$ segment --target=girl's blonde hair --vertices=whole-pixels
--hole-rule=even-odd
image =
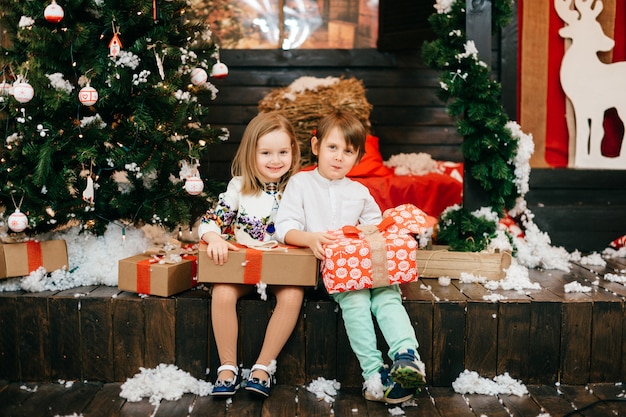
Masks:
[[[342,111],[337,111],[324,116],[319,122],[315,134],[318,139],[320,144],[330,133],[333,128],[337,127],[343,135],[348,146],[352,146],[357,153],[357,163],[363,157],[365,150],[366,137],[367,133],[365,128],[361,122],[357,117],[350,113]]]
[[[231,176],[242,176],[242,194],[256,194],[260,192],[264,189],[256,163],[256,151],[259,138],[271,132],[278,131],[283,131],[289,136],[291,143],[292,158],[290,170],[281,177],[278,186],[280,191],[283,191],[288,179],[300,168],[300,151],[293,126],[283,114],[276,112],[259,113],[250,121],[245,130],[241,141],[231,166]]]

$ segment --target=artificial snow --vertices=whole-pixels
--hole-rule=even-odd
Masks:
[[[619,283],[623,285],[626,285],[626,277],[625,275],[621,275],[609,273],[608,273],[604,275],[604,279],[608,281],[613,282]]]
[[[174,365],[159,364],[156,368],[152,369],[140,368],[140,372],[131,378],[127,379],[121,386],[120,397],[124,398],[132,402],[137,402],[144,398],[149,398],[150,405],[158,406],[162,400],[174,401],[178,400],[186,393],[190,393],[202,396],[206,396],[210,394],[213,388],[211,383],[194,378],[187,372],[181,370]]]
[[[305,388],[310,392],[314,394],[318,400],[323,400],[327,403],[331,403],[335,401],[335,397],[338,391],[341,387],[341,384],[335,380],[327,380],[323,377],[319,377],[313,381]]]
[[[292,101],[296,101],[296,93],[302,93],[307,91],[317,91],[319,87],[329,87],[339,82],[340,78],[329,76],[325,78],[320,78],[308,76],[302,76],[292,82],[289,86],[287,90],[284,94],[284,98]]]
[[[396,416],[405,415],[405,414],[404,410],[400,407],[393,407],[395,408],[390,408],[388,409],[388,413],[393,416]]]
[[[470,371],[466,369],[459,376],[452,384],[454,391],[460,394],[472,394],[495,395],[504,394],[521,396],[529,394],[526,386],[519,381],[513,378],[507,373],[495,377],[491,380],[480,376],[476,371]]]

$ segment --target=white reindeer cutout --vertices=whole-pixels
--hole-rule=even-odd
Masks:
[[[590,168],[626,169],[626,132],[622,141],[619,157],[606,157],[601,154],[601,144],[604,134],[603,122],[606,109],[615,108],[622,122],[626,124],[626,61],[607,64],[600,61],[597,53],[611,50],[616,42],[605,34],[600,24],[596,19],[603,9],[603,1],[595,0],[573,0],[575,8],[571,8],[572,0],[555,0],[555,10],[566,25],[559,30],[559,36],[572,39],[571,45],[566,51],[561,62],[560,77],[562,88],[572,104],[575,116],[575,133],[576,137],[574,167]]]

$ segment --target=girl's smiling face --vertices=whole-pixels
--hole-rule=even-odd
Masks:
[[[321,139],[313,137],[311,142],[313,154],[317,156],[318,162],[318,172],[325,178],[329,180],[336,180],[344,178],[347,174],[357,162],[358,154],[355,149],[347,144],[343,135],[338,127],[334,127],[325,138]]]
[[[256,151],[256,166],[262,182],[277,182],[288,172],[291,167],[292,159],[292,153],[291,140],[288,134],[281,130],[275,130],[260,137],[257,142]]]

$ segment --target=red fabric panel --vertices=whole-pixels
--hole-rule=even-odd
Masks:
[[[462,183],[446,175],[435,173],[431,173],[420,176],[399,176],[393,175],[381,177],[359,178],[353,178],[367,187],[382,211],[404,204],[412,204],[431,216],[438,217],[444,209],[452,205],[462,203]]]
[[[565,48],[565,40],[558,34],[558,30],[562,27],[564,23],[557,14],[554,7],[550,7],[549,54],[547,61],[548,63],[548,83],[547,100],[548,102],[546,119],[546,126],[545,159],[548,164],[555,167],[567,167],[568,163],[568,141],[569,135],[566,120],[566,96],[562,89],[560,81],[560,67]],[[539,95],[543,92],[537,92]]]
[[[623,135],[624,137],[624,125],[614,109],[610,109],[607,113],[603,125],[605,132],[605,137],[601,145],[601,150],[603,155],[611,157],[618,156],[620,151]],[[615,44],[613,51],[612,62],[626,61],[626,3],[622,0],[616,2],[616,19],[613,37]]]

